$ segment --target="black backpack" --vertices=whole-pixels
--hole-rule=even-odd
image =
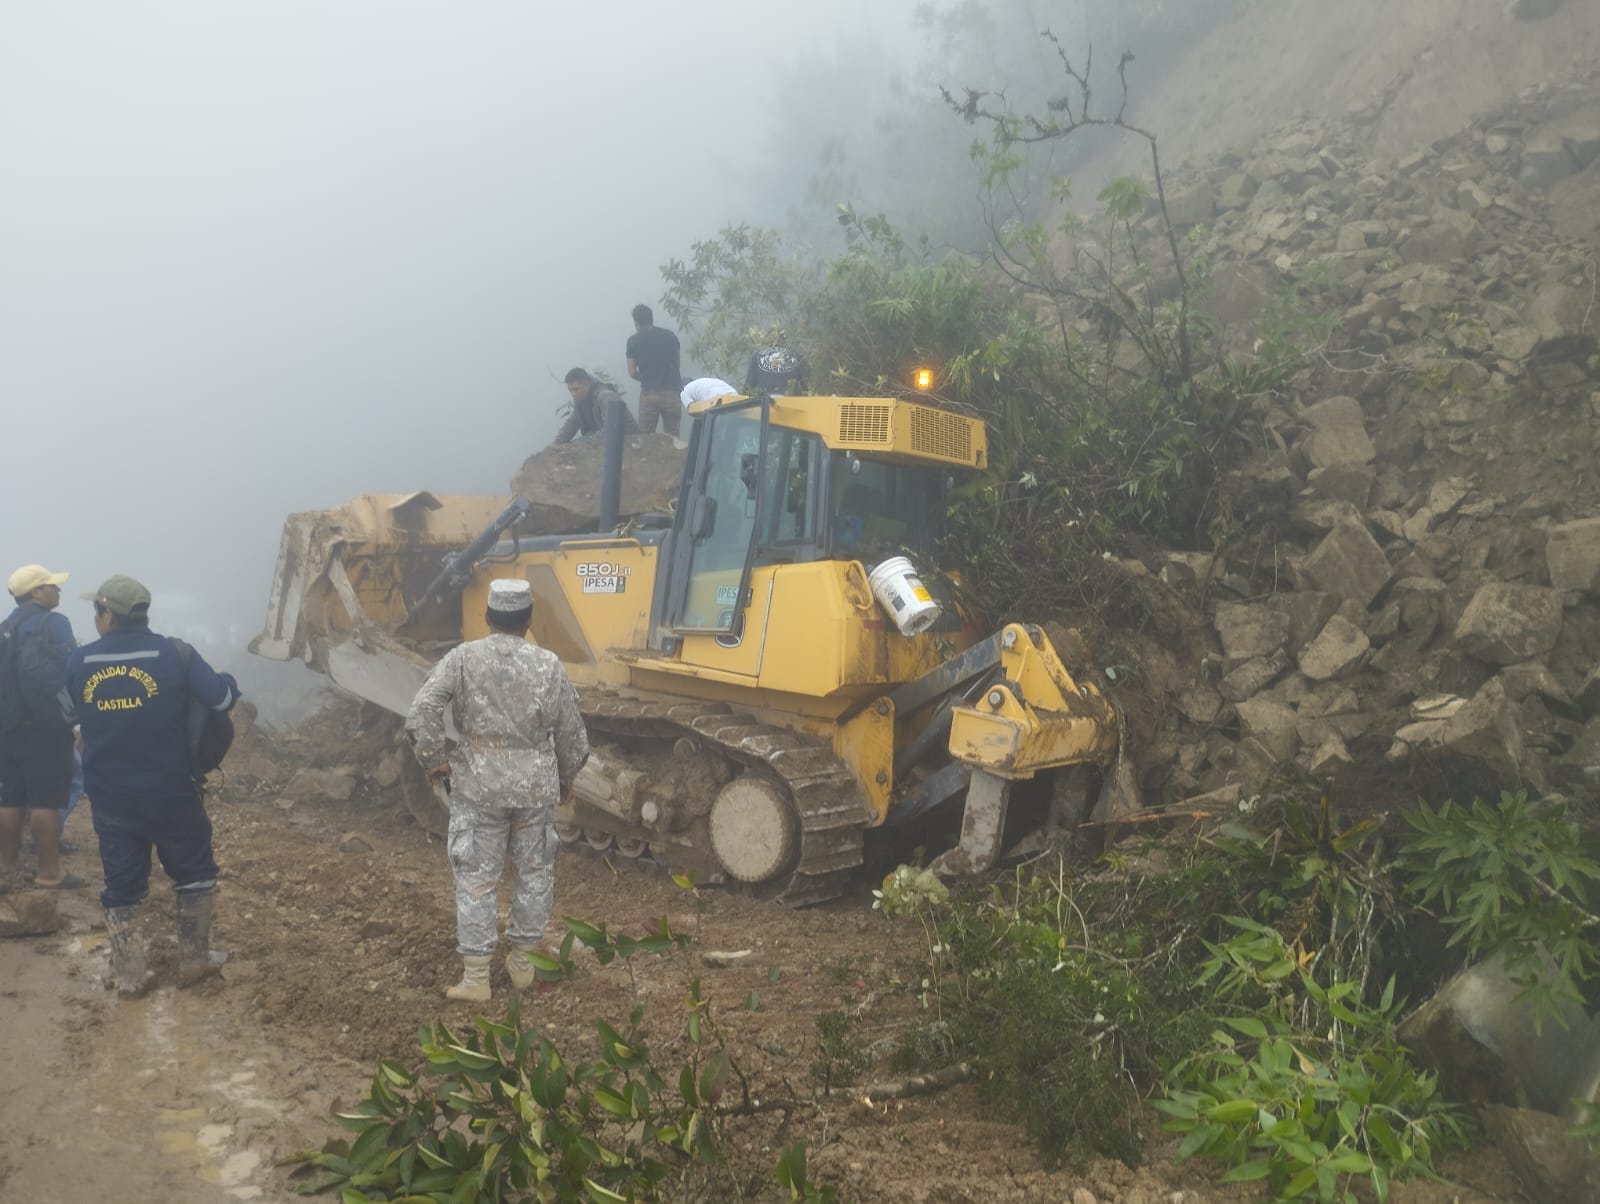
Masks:
[[[19,624],[19,615],[13,614],[0,623],[0,731],[11,731],[21,727],[27,718],[22,700],[18,669],[18,646],[20,642],[16,629]]]
[[[24,635],[20,630],[23,614],[14,613],[0,623],[0,730],[15,731],[29,724],[45,727],[69,728],[74,722],[71,700],[67,690],[65,657],[57,653],[46,622],[38,623],[33,632]]]
[[[207,775],[218,769],[230,748],[235,734],[233,723],[228,713],[214,709],[189,694],[186,713],[186,727],[192,774],[197,783],[203,782]],[[169,637],[183,671],[186,689],[189,669],[194,650],[182,640]]]

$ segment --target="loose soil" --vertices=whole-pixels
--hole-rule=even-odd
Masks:
[[[0,1116],[0,1198],[46,1204],[104,1198],[199,1202],[295,1198],[284,1158],[337,1134],[329,1113],[359,1099],[378,1057],[416,1062],[416,1026],[437,1017],[464,1025],[472,1013],[442,996],[459,969],[453,949],[453,896],[442,847],[406,818],[395,793],[335,804],[282,799],[238,776],[211,803],[223,873],[215,943],[233,953],[222,980],[187,992],[174,989],[170,902],[158,872],[148,919],[157,987],[143,1000],[119,1002],[102,984],[109,964],[94,890],[60,895],[63,930],[54,936],[0,942],[10,1053]],[[1202,1165],[1173,1166],[1170,1144],[1151,1119],[1148,1162],[1138,1169],[1101,1161],[1048,1174],[1021,1130],[1004,1121],[974,1084],[901,1100],[875,1101],[864,1088],[846,1097],[823,1097],[815,1074],[818,1014],[840,1010],[856,1015],[862,1043],[883,1046],[924,1017],[915,998],[920,931],[888,921],[871,909],[870,883],[824,907],[796,912],[734,892],[707,890],[697,916],[693,899],[652,866],[586,853],[566,853],[559,866],[557,913],[638,932],[664,916],[697,934],[692,964],[652,957],[602,968],[579,954],[580,976],[537,1001],[532,1017],[564,1051],[587,1055],[595,1018],[623,1022],[636,1003],[646,1009],[657,1045],[672,1040],[689,972],[699,973],[759,1098],[801,1100],[793,1109],[734,1122],[734,1161],[749,1171],[748,1199],[780,1199],[769,1171],[783,1145],[804,1138],[814,1178],[838,1186],[842,1200],[979,1201],[1067,1200],[1204,1202],[1246,1198]],[[1513,1181],[1498,1156],[1486,1151],[1448,1164],[1455,1185],[1404,1185],[1393,1198],[1409,1204],[1516,1199]],[[68,832],[83,848],[67,862],[86,877],[99,877],[89,816],[79,812]],[[703,965],[701,952],[747,949],[753,955],[724,970]],[[498,963],[491,1014],[502,1014],[510,990]],[[861,1078],[864,1084],[895,1078],[883,1058]],[[242,749],[241,766],[260,762],[266,749]]]

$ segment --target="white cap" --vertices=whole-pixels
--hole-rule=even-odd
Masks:
[[[497,579],[490,583],[488,594],[488,609],[499,612],[515,612],[530,609],[533,602],[531,587],[528,581],[520,579]]]

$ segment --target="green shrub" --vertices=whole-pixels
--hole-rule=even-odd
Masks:
[[[636,1008],[625,1027],[596,1021],[596,1057],[572,1061],[536,1028],[523,1026],[515,996],[504,1022],[478,1017],[464,1033],[437,1021],[420,1028],[421,1067],[382,1061],[365,1100],[336,1120],[353,1135],[290,1159],[318,1175],[299,1188],[304,1195],[339,1189],[344,1204],[372,1201],[511,1204],[522,1201],[656,1201],[663,1191],[692,1178],[703,1195],[723,1163],[722,1117],[731,1109],[721,1101],[732,1083],[749,1103],[744,1077],[724,1043],[697,978],[690,982],[681,1035],[685,1058],[661,1066],[643,1035],[643,1011]],[[569,933],[555,957],[535,957],[542,978],[570,975],[574,937],[582,940],[599,962],[686,950],[688,939],[662,928],[645,938],[614,937],[602,926],[567,919]],[[803,1148],[784,1151],[775,1174],[794,1200],[825,1204],[833,1193],[807,1180]]]
[[[1582,988],[1600,970],[1600,946],[1595,936],[1600,920],[1588,911],[1588,887],[1600,879],[1600,865],[1563,806],[1552,801],[1530,801],[1525,792],[1503,794],[1497,807],[1475,799],[1469,808],[1446,801],[1436,811],[1422,801],[1406,819],[1412,832],[1402,845],[1400,865],[1410,888],[1423,907],[1440,906],[1439,920],[1450,930],[1448,946],[1461,948],[1470,960],[1501,959],[1534,1007],[1537,1023],[1554,1012],[1559,1002],[1584,1003]]]
[[[1154,1101],[1169,1130],[1184,1134],[1177,1157],[1206,1156],[1228,1165],[1223,1183],[1265,1180],[1279,1199],[1355,1200],[1350,1181],[1367,1178],[1380,1202],[1387,1198],[1391,1179],[1419,1173],[1433,1178],[1433,1159],[1441,1145],[1465,1143],[1461,1115],[1438,1096],[1436,1078],[1412,1066],[1395,1033],[1400,1010],[1391,977],[1374,1005],[1364,1003],[1356,981],[1317,982],[1275,929],[1240,917],[1227,917],[1235,936],[1212,949],[1201,976],[1222,999],[1257,1006],[1221,1016],[1205,1047],[1178,1061],[1169,1072],[1165,1098]],[[1308,1000],[1333,1023],[1324,1032],[1309,1031],[1295,1020]]]

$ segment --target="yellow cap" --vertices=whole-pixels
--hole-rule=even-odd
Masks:
[[[24,565],[12,573],[8,581],[8,589],[14,598],[23,598],[37,588],[52,585],[59,587],[68,580],[68,574],[53,572],[37,564]]]

